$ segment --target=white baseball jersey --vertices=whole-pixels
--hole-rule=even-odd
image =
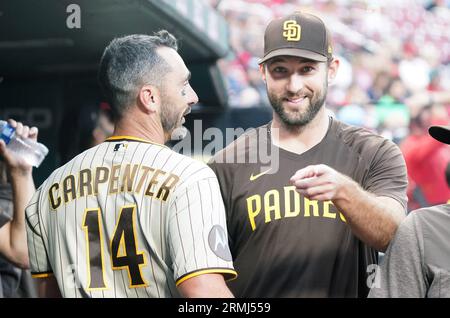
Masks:
[[[26,210],[28,242],[31,270],[34,277],[44,277],[55,274],[61,292],[64,297],[180,297],[176,286],[189,278],[206,273],[222,273],[227,280],[236,277],[229,249],[224,207],[217,179],[208,166],[200,162],[179,154],[164,146],[133,137],[116,136],[82,153],[66,164],[53,172],[37,191]]]

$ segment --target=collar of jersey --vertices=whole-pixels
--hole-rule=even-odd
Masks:
[[[157,145],[163,147],[168,148],[168,147],[162,144],[157,143],[144,139],[136,137],[124,135],[120,135],[122,136],[113,136],[106,139],[105,141],[117,141],[121,140],[134,141],[142,142]]]

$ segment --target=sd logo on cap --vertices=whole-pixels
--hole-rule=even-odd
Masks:
[[[316,61],[323,62],[332,59],[332,48],[330,35],[322,20],[316,16],[300,12],[296,12],[288,16],[272,20],[266,28],[264,38],[264,57],[260,60],[259,65],[276,56],[285,55],[302,57]]]

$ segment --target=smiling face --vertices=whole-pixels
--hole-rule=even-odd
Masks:
[[[163,81],[161,89],[161,109],[160,114],[162,126],[166,135],[171,136],[176,129],[178,131],[183,128],[182,124],[186,121],[184,117],[191,111],[191,107],[198,102],[198,98],[195,92],[189,84],[190,77],[191,75],[184,62],[177,52],[175,50],[168,48],[160,48],[158,53],[160,54],[171,67],[171,71],[167,73]],[[178,136],[182,138],[184,136]]]
[[[275,112],[283,124],[289,127],[295,127],[304,126],[313,120],[324,104],[327,92],[329,71],[335,72],[332,61],[329,68],[326,62],[318,62],[298,57],[284,56],[279,56],[268,61],[262,70],[263,74],[263,78],[266,82],[268,97]]]

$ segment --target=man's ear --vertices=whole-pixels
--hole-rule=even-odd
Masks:
[[[159,107],[160,103],[160,94],[159,90],[156,86],[150,85],[145,85],[140,89],[138,97],[138,102],[139,106],[146,110],[148,112],[156,112]]]
[[[260,63],[259,68],[262,78],[263,81],[266,82],[265,66],[265,64],[264,63],[262,64],[261,65]]]
[[[333,58],[328,67],[328,83],[329,85],[333,85],[334,83],[335,78],[336,78],[340,63],[339,59],[335,58]]]

